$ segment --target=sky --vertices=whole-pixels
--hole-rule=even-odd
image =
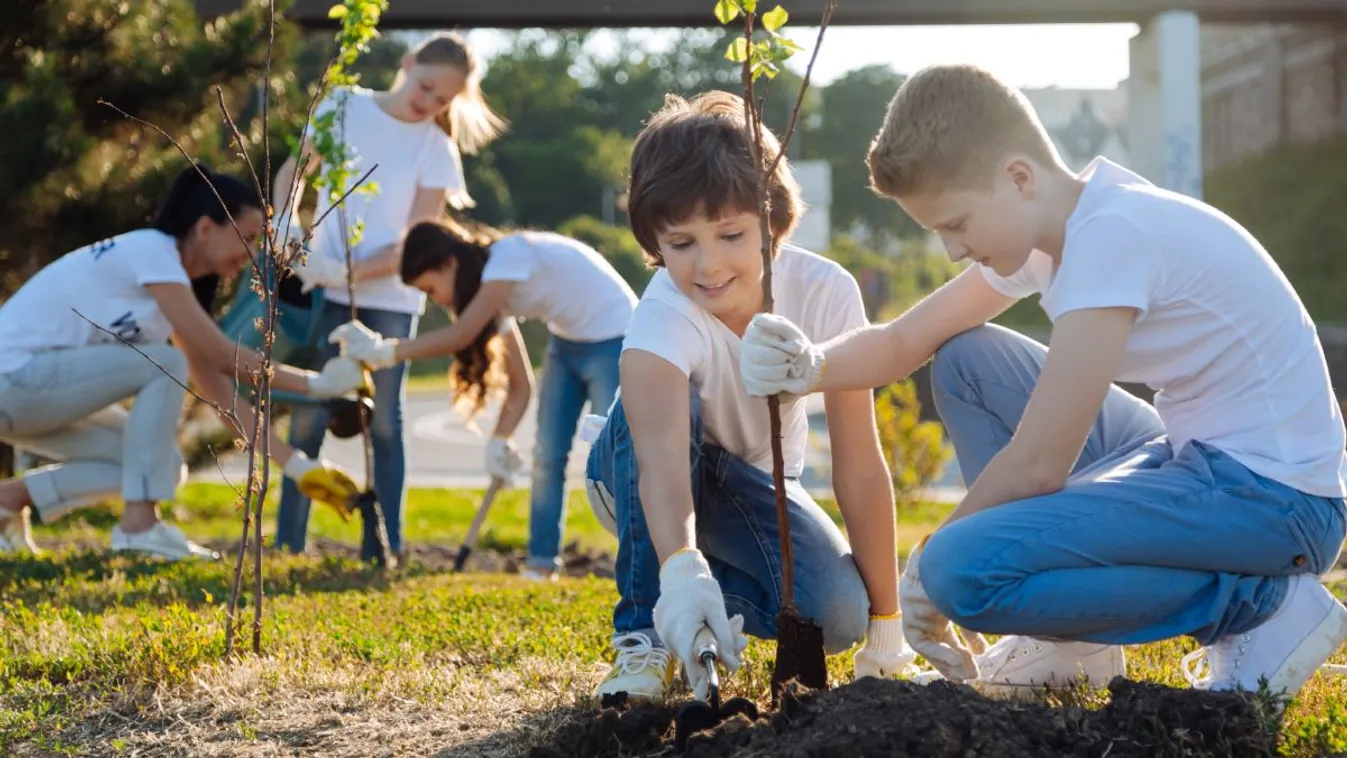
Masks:
[[[947,62],[971,62],[983,66],[1020,88],[1114,88],[1128,76],[1129,39],[1138,32],[1135,24],[1047,24],[1043,25],[973,25],[939,26],[831,27],[826,31],[812,81],[824,85],[846,72],[869,64],[886,64],[904,74],[926,65]],[[791,60],[791,67],[802,73],[817,38],[817,28],[786,26],[788,35],[806,49]],[[468,33],[468,40],[488,59],[503,49],[507,37],[493,30],[474,30]],[[662,30],[643,30],[639,33],[647,46],[659,46],[670,34]],[[601,55],[614,51],[613,37],[600,31],[593,44]]]

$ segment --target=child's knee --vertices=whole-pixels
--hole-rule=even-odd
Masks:
[[[157,368],[177,383],[187,383],[189,371],[187,356],[175,346],[166,344],[167,345],[154,345],[143,348],[144,352],[157,364]]]
[[[993,588],[991,574],[986,567],[986,553],[969,545],[967,539],[961,539],[957,529],[949,528],[937,532],[930,537],[920,555],[920,572],[921,584],[927,596],[940,612],[955,623],[976,630],[977,620],[987,608]]]
[[[933,357],[930,372],[932,384],[937,387],[955,378],[958,374],[960,365],[971,355],[983,354],[999,336],[992,327],[984,325],[966,330],[946,340],[936,351]]]
[[[810,603],[814,608],[801,607],[801,615],[812,620],[823,629],[825,651],[830,655],[837,654],[850,648],[864,638],[868,623],[870,605],[866,586],[849,555],[841,557],[849,565],[845,571],[839,571],[820,595]]]

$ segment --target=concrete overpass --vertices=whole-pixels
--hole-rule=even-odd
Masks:
[[[1293,21],[1316,22],[1347,21],[1347,3],[1342,0],[839,0],[833,23],[845,25],[999,24],[1034,23],[1100,23],[1131,22],[1141,24],[1168,11],[1194,12],[1202,21],[1220,22]],[[391,0],[380,24],[381,29],[578,27],[689,27],[714,25],[713,0]],[[308,28],[335,28],[335,23],[327,18],[327,9],[337,0],[295,0],[286,17]],[[817,24],[825,4],[824,0],[782,0],[795,26]],[[195,0],[202,18],[226,13],[260,0]]]
[[[1130,22],[1138,24],[1142,32],[1130,41],[1129,144],[1134,168],[1155,183],[1200,198],[1202,193],[1201,68],[1199,22],[1242,23],[1272,22],[1347,25],[1347,0],[839,0],[833,20],[834,25],[907,25]],[[381,20],[380,29],[501,28],[714,27],[713,0],[391,0]],[[309,29],[335,28],[326,11],[336,0],[294,0],[287,17]],[[780,0],[791,14],[791,28],[817,25],[826,0]],[[201,18],[210,18],[262,0],[195,0]]]

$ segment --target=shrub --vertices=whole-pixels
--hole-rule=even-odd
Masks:
[[[942,425],[933,421],[922,421],[920,417],[921,408],[915,381],[911,378],[883,387],[877,394],[875,406],[876,419],[881,445],[888,460],[895,492],[895,501],[898,507],[915,505],[929,486],[938,479],[952,454],[952,448],[944,441]]]

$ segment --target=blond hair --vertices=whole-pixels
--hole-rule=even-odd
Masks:
[[[669,226],[682,223],[700,211],[715,219],[735,212],[757,214],[759,169],[745,125],[744,99],[726,91],[707,91],[688,100],[676,95],[666,95],[664,104],[635,139],[630,159],[628,194],[629,224],[651,267],[663,266],[658,238]],[[804,210],[800,187],[792,173],[788,160],[784,156],[768,179],[769,219],[776,253],[783,241],[790,236]],[[778,140],[767,127],[759,124],[763,154],[769,163],[782,151]]]
[[[867,160],[872,190],[893,198],[920,192],[985,188],[994,176],[996,165],[1009,153],[1020,153],[1049,165],[1062,163],[1044,126],[1023,94],[985,70],[971,65],[933,65],[920,70],[904,82],[890,102],[884,120],[868,151]]]
[[[466,79],[465,90],[452,101],[447,109],[435,115],[434,121],[454,142],[461,153],[474,154],[501,135],[508,126],[508,122],[493,111],[487,103],[480,87],[481,67],[479,58],[459,34],[451,32],[439,32],[425,40],[411,52],[417,63],[427,65],[451,65],[463,69]]]

